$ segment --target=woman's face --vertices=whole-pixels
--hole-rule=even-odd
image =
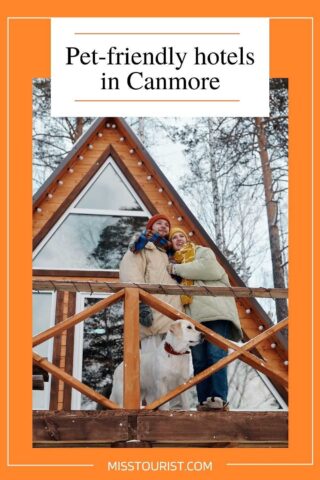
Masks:
[[[182,232],[176,232],[171,239],[172,245],[174,250],[177,251],[181,249],[187,242],[187,238],[185,236]]]

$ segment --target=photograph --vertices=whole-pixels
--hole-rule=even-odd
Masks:
[[[288,447],[288,306],[287,301],[288,265],[288,79],[270,79],[270,117],[264,118],[196,117],[50,118],[50,79],[34,79],[33,84],[33,362],[33,441],[35,447],[100,445],[125,448],[132,440],[146,448],[156,446],[185,447]],[[123,421],[134,416],[141,426],[124,431]],[[97,433],[97,419],[101,420],[101,433]],[[46,422],[55,425],[53,432]]]

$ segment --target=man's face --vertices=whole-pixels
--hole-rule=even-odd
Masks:
[[[162,237],[164,237],[168,235],[169,233],[170,227],[168,222],[164,219],[160,219],[153,223],[152,227],[152,231],[153,233],[157,233]]]
[[[176,232],[171,239],[172,245],[174,250],[177,251],[181,249],[187,242],[187,240],[185,236],[182,232]]]

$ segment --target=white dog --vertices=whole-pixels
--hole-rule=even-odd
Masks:
[[[145,399],[148,404],[159,398],[187,381],[190,377],[190,346],[194,346],[203,341],[203,335],[197,331],[192,323],[186,320],[176,320],[167,333],[165,338],[154,352],[140,353],[140,378],[141,398]],[[123,404],[123,361],[115,370],[113,378],[113,386],[110,399],[122,406]],[[189,391],[187,390],[180,395],[183,410],[190,410]],[[169,402],[158,408],[164,410],[169,410]]]

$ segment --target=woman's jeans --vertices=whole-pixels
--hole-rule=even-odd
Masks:
[[[199,403],[204,402],[209,397],[221,397],[226,403],[228,394],[227,367],[224,367],[212,375],[196,385]],[[194,371],[195,375],[201,372],[223,358],[227,356],[228,351],[220,348],[206,340],[202,343],[192,347],[192,355]],[[232,324],[230,321],[224,320],[216,320],[212,321],[203,322],[203,325],[226,338],[231,338]]]

